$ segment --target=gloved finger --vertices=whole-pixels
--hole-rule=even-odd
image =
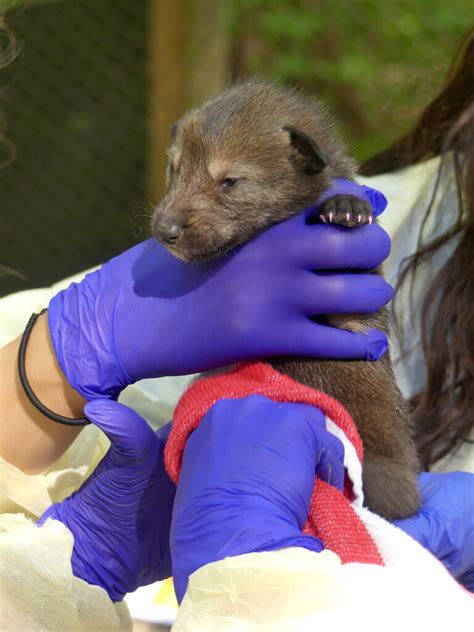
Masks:
[[[292,434],[299,430],[299,439],[305,447],[313,447],[313,453],[315,465],[314,474],[339,489],[343,489],[344,479],[344,447],[341,441],[327,430],[324,413],[318,408],[310,405],[296,404],[285,404],[285,409],[290,418],[291,423],[286,427],[290,433],[288,445],[296,445],[296,440]]]
[[[446,474],[441,472],[421,472],[418,478],[418,485],[422,500],[422,504],[424,505],[429,502],[431,497],[436,494],[436,489],[442,489],[443,480],[446,476]],[[449,476],[452,477],[453,473]]]
[[[316,465],[315,473],[318,477],[342,491],[344,486],[344,478],[345,474],[344,465],[344,447],[341,441],[336,437],[328,432],[324,432],[319,435],[320,442],[319,459]]]
[[[474,569],[473,569],[463,574],[463,575],[457,578],[460,584],[469,591],[473,593],[474,593]]]
[[[391,247],[390,237],[383,228],[376,224],[369,225],[353,228],[322,224],[308,224],[314,216],[314,212],[306,211],[297,219],[300,223],[295,231],[293,254],[296,262],[306,269],[320,270],[329,269],[346,269],[369,270],[376,268],[389,256]]]
[[[366,333],[357,333],[313,322],[308,319],[302,319],[286,325],[280,332],[278,329],[278,338],[279,348],[275,347],[272,351],[273,355],[296,355],[307,357],[348,360],[355,359],[371,361],[379,360],[386,352],[388,348],[388,341],[386,335],[381,331],[373,329]]]
[[[442,562],[449,572],[456,576],[461,571],[462,553],[456,545],[451,540],[449,536],[449,527],[447,528],[445,520],[434,511],[427,510],[423,510],[414,516],[407,519],[394,521],[394,524],[400,528],[413,538]]]
[[[419,477],[419,486],[422,497],[422,510],[414,516],[405,520],[399,520],[394,523],[402,529],[435,555],[455,577],[462,577],[472,571],[474,567],[474,530],[471,517],[474,495],[472,495],[474,476],[466,472],[430,473],[424,472]]]
[[[108,399],[96,399],[86,404],[84,411],[88,418],[107,435],[111,442],[115,453],[127,459],[135,460],[142,457],[151,449],[156,449],[156,438],[152,429],[138,413],[121,403]]]
[[[374,215],[376,217],[382,213],[386,209],[388,202],[386,198],[383,193],[377,190],[367,186],[363,185],[363,187],[367,201],[370,203],[373,209]]]
[[[431,522],[429,514],[422,511],[406,519],[401,519],[393,521],[393,524],[401,529],[426,548],[432,549],[433,548],[429,543],[431,539],[430,535],[433,531],[433,526]]]
[[[295,300],[307,316],[316,316],[325,314],[368,313],[374,313],[391,300],[394,292],[392,287],[380,275],[372,274],[350,274],[338,273],[314,274],[310,272],[304,272],[301,276],[294,279],[294,285],[297,289]]]
[[[159,428],[155,431],[155,435],[164,443],[165,445],[169,437],[172,427],[172,421],[170,421]]]
[[[400,528],[413,538],[440,560],[451,573],[456,576],[464,571],[463,565],[463,552],[457,543],[452,541],[450,536],[449,525],[446,524],[446,519],[434,510],[423,509],[417,514],[407,519],[394,521],[394,524]]]

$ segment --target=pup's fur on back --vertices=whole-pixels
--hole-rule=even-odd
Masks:
[[[172,130],[173,142],[169,150],[168,192],[153,216],[153,232],[175,256],[190,261],[202,261],[219,256],[244,243],[266,228],[307,208],[329,187],[332,178],[354,179],[356,166],[338,137],[332,118],[321,103],[310,100],[296,91],[257,81],[250,81],[231,88],[215,99],[186,114]],[[412,435],[408,408],[395,383],[389,357],[376,363],[316,360],[301,358],[270,359],[273,366],[302,383],[328,393],[345,405],[357,424],[364,442],[364,490],[368,507],[390,519],[412,515],[420,505],[416,483],[418,463]],[[371,208],[352,196],[338,196],[328,201],[319,213],[335,223],[351,226],[371,221]],[[376,314],[327,317],[331,324],[354,330],[387,329],[387,312],[382,310]]]

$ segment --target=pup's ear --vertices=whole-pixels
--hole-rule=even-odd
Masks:
[[[174,123],[171,127],[170,130],[170,134],[172,139],[175,140],[177,133],[178,127],[178,123]]]
[[[322,171],[330,162],[329,157],[325,151],[317,144],[315,140],[303,132],[291,127],[284,126],[281,130],[289,133],[291,146],[296,151],[296,156],[302,164],[304,168],[304,172],[308,175],[314,175]]]

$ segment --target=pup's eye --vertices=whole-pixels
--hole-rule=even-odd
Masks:
[[[235,186],[239,180],[238,178],[225,178],[219,183],[222,190],[227,190]]]

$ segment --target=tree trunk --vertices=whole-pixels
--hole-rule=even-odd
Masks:
[[[220,92],[229,80],[229,39],[226,0],[150,0],[150,129],[149,184],[150,199],[154,205],[163,194],[165,185],[166,149],[170,141],[170,127],[189,107],[196,105]]]

